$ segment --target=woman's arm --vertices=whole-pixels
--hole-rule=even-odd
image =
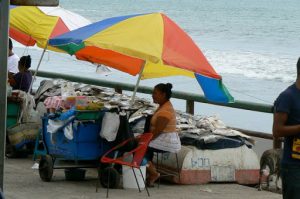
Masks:
[[[152,132],[153,136],[152,140],[153,139],[154,139],[161,134],[168,124],[169,123],[169,119],[165,117],[161,116],[157,117],[156,123]]]
[[[9,72],[8,73],[8,79],[9,79],[13,78],[14,74],[15,73]]]
[[[17,83],[14,77],[12,75],[12,77],[8,79],[9,84],[13,87],[17,84]]]

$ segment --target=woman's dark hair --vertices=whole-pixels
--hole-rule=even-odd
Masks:
[[[22,56],[19,61],[19,64],[23,65],[26,69],[29,69],[31,66],[31,59],[30,55],[26,56]]]
[[[170,99],[172,95],[172,90],[171,92],[172,87],[173,87],[171,83],[165,83],[167,84],[161,83],[159,84],[158,84],[153,88],[160,90],[161,92],[166,94],[166,98],[169,100]]]
[[[9,50],[12,50],[13,46],[13,44],[11,38],[9,38]]]

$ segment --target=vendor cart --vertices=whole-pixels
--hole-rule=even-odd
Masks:
[[[105,139],[100,138],[99,133],[101,129],[101,125],[105,110],[99,111],[76,111],[75,115],[62,122],[63,123],[55,132],[49,133],[49,123],[53,122],[53,118],[48,114],[42,118],[42,128],[39,136],[37,139],[34,155],[41,155],[39,166],[39,170],[40,178],[44,181],[51,181],[54,169],[63,169],[90,168],[99,168],[99,159],[104,152],[110,148],[109,144]],[[73,130],[73,138],[71,139],[66,136],[66,128],[70,128],[70,125]]]
[[[9,96],[7,98],[6,131],[6,156],[11,158],[16,157],[23,157],[32,151],[36,134],[37,134],[39,126],[37,123],[21,123],[21,115],[22,102],[23,104],[22,98],[15,96]]]

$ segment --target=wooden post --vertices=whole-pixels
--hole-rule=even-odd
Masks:
[[[4,169],[5,148],[6,138],[6,121],[7,99],[7,68],[8,46],[8,30],[9,24],[8,26],[9,18],[9,0],[1,0],[0,3],[0,47],[1,45],[0,52],[0,66],[1,70],[0,77],[0,113],[1,111],[0,118],[0,190],[1,193],[3,191]]]
[[[116,93],[122,94],[122,89],[120,88],[115,88],[115,92],[118,92]]]
[[[190,100],[186,100],[186,112],[191,114],[194,115],[194,101]]]

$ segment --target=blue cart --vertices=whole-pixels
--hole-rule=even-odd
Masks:
[[[99,135],[101,128],[101,124],[105,111],[76,111],[76,115],[67,120],[66,122],[53,133],[48,133],[49,115],[45,115],[42,119],[42,129],[36,143],[35,151],[34,155],[42,155],[39,164],[39,173],[42,180],[47,182],[51,181],[54,169],[92,168],[99,168],[99,159],[110,147],[107,141],[102,139]],[[73,139],[68,139],[64,133],[64,129],[72,123],[73,133]]]

